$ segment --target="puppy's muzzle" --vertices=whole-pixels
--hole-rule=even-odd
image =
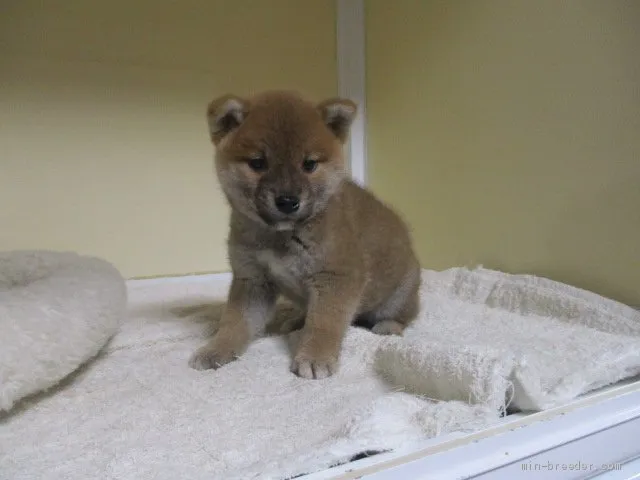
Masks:
[[[275,197],[275,203],[276,207],[280,212],[288,215],[296,212],[300,207],[300,201],[299,197],[291,195],[283,195]]]

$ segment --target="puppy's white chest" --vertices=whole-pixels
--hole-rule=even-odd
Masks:
[[[298,297],[304,297],[304,289],[302,284],[302,280],[304,275],[304,266],[302,261],[298,256],[290,255],[279,255],[271,250],[261,250],[257,255],[257,259],[268,271],[273,281],[284,291],[283,293]]]

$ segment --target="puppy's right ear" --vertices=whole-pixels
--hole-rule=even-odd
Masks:
[[[221,140],[228,134],[239,126],[244,120],[248,111],[247,101],[234,95],[228,94],[213,100],[209,104],[207,110],[207,117],[211,139],[214,145],[218,145]]]

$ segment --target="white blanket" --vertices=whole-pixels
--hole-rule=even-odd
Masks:
[[[543,409],[567,401],[587,391],[640,372],[640,313],[617,303],[565,285],[533,277],[507,275],[482,269],[454,269],[443,272],[424,271],[421,318],[401,337],[381,337],[354,327],[347,335],[339,374],[326,380],[312,381],[299,379],[289,372],[291,346],[298,336],[264,338],[256,341],[242,358],[216,371],[189,370],[186,360],[210,332],[219,308],[196,307],[223,301],[229,282],[212,279],[198,279],[153,285],[132,283],[128,319],[101,356],[51,393],[34,398],[0,418],[0,477],[14,479],[199,479],[281,479],[322,469],[367,450],[388,450],[451,431],[480,429],[496,421],[507,404],[510,408]]]
[[[10,410],[18,400],[55,385],[100,351],[109,338],[117,332],[126,310],[126,284],[116,268],[102,259],[78,255],[70,252],[28,251],[0,252],[0,410]]]

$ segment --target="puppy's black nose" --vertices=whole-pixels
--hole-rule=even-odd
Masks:
[[[283,213],[288,214],[293,213],[299,209],[300,203],[298,196],[283,195],[275,198],[275,204],[278,210]]]

